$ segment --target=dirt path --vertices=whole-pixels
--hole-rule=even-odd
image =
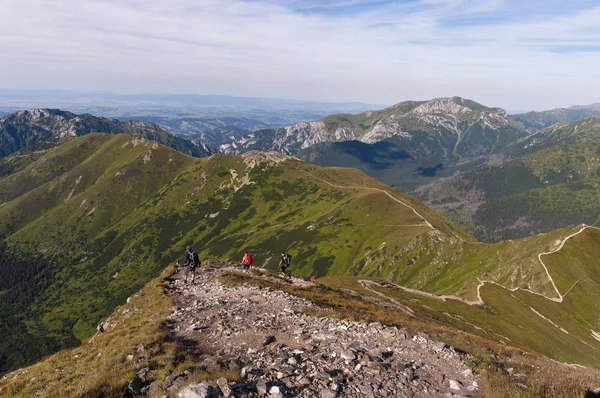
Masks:
[[[486,283],[496,285],[512,292],[519,290],[523,290],[555,302],[562,302],[568,294],[581,280],[576,281],[564,294],[561,294],[554,281],[547,267],[543,261],[542,256],[548,255],[556,253],[562,249],[568,240],[580,234],[587,229],[599,229],[583,224],[577,232],[571,234],[558,242],[558,246],[551,251],[540,253],[538,259],[543,267],[558,297],[551,297],[541,293],[535,292],[529,289],[522,289],[518,288],[510,289],[494,281],[484,280],[478,279],[479,283],[477,287],[477,301],[470,301],[454,295],[438,295],[416,289],[408,288],[403,286],[390,283],[389,284],[394,287],[405,291],[411,293],[424,296],[441,301],[452,300],[457,300],[469,305],[484,305],[485,303],[481,296],[481,289]],[[361,280],[359,282],[364,288],[384,297],[389,300],[394,300],[374,290],[369,287],[374,285],[383,286],[375,281]]]
[[[359,186],[346,186],[334,184],[310,173],[306,171],[298,169],[300,171],[332,187],[342,189],[357,189],[368,190],[383,193],[391,199],[396,202],[408,208],[414,212],[417,216],[423,220],[424,224],[433,230],[437,230],[428,220],[416,211],[416,209],[403,201],[397,198],[385,190],[379,188]]]
[[[219,279],[224,272],[239,273],[239,269],[221,264],[209,264],[215,266],[202,269],[194,285],[184,285],[180,279],[174,279],[169,286],[170,293],[178,303],[178,308],[169,319],[169,326],[175,337],[189,347],[190,353],[199,356],[200,366],[242,368],[243,381],[228,384],[235,396],[302,397],[443,397],[458,394],[462,396],[479,395],[479,377],[471,372],[457,353],[450,347],[404,330],[375,323],[370,324],[312,315],[316,312],[327,314],[328,310],[317,306],[306,300],[275,289],[263,288],[249,284],[234,287],[222,284]],[[219,392],[216,383],[205,383],[202,387],[213,393]],[[294,280],[294,285],[310,289],[313,284],[300,280]],[[265,275],[260,277],[278,283],[281,279]],[[173,390],[173,394],[181,392],[182,385]]]
[[[561,294],[549,272],[548,269],[542,259],[542,256],[553,254],[561,250],[566,242],[573,237],[578,235],[587,229],[592,227],[583,224],[580,229],[580,230],[568,236],[561,241],[557,248],[548,252],[540,253],[538,256],[539,261],[543,267],[552,285],[558,296],[558,298],[553,298],[545,296],[547,299],[557,302],[562,302],[564,298],[572,289],[576,285],[574,285],[563,295]]]

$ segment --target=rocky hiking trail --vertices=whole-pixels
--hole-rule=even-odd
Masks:
[[[166,293],[176,301],[177,307],[166,322],[172,336],[198,361],[199,367],[213,372],[224,369],[241,371],[238,380],[203,381],[190,384],[187,374],[173,371],[161,385],[173,397],[197,398],[204,397],[455,397],[480,395],[480,377],[472,372],[452,347],[395,327],[387,327],[378,323],[362,323],[315,315],[331,312],[304,299],[273,288],[244,283],[234,286],[222,283],[220,277],[232,273],[265,280],[277,284],[291,284],[295,287],[310,289],[312,284],[296,277],[289,282],[280,277],[256,271],[246,273],[237,265],[211,261],[200,269],[194,284],[184,284],[179,274],[169,279]]]

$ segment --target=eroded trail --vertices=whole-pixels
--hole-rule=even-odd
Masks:
[[[208,369],[221,366],[242,368],[243,381],[228,386],[235,396],[362,397],[430,397],[478,394],[479,377],[471,372],[457,353],[450,347],[394,327],[387,327],[377,323],[368,324],[312,315],[316,312],[327,314],[328,310],[317,306],[308,301],[275,289],[263,288],[249,284],[234,287],[222,284],[219,277],[226,272],[240,272],[224,264],[211,264],[215,267],[202,269],[194,285],[184,285],[180,279],[173,279],[168,289],[179,304],[169,321],[172,333],[185,344],[193,355],[199,355],[200,366]],[[213,395],[220,391],[215,383],[209,383],[202,386]],[[311,290],[311,284],[295,279],[294,284]],[[279,284],[280,278],[263,276]],[[178,385],[173,391],[179,391],[185,385]]]
[[[306,171],[298,169],[299,170],[315,179],[316,179],[332,187],[342,189],[351,189],[366,190],[383,193],[387,196],[392,200],[410,209],[416,215],[421,219],[422,219],[424,224],[433,230],[437,229],[423,216],[419,213],[416,209],[405,202],[397,198],[385,190],[379,188],[359,186],[347,186],[334,184],[330,182],[312,174]],[[460,236],[459,239],[464,240]]]
[[[469,305],[484,305],[485,303],[481,296],[481,288],[486,284],[492,284],[513,292],[517,290],[523,290],[555,302],[562,302],[568,294],[580,281],[575,281],[571,287],[563,294],[561,294],[552,277],[546,265],[541,257],[559,252],[564,246],[568,240],[580,234],[587,229],[597,229],[597,228],[585,225],[582,225],[578,231],[569,235],[556,243],[556,247],[549,251],[538,254],[538,259],[544,270],[558,297],[553,297],[528,289],[516,288],[510,289],[494,281],[478,279],[479,283],[477,287],[477,301],[470,301],[454,295],[438,295],[416,289],[409,288],[399,285],[388,283],[392,287],[411,293],[442,301],[451,300],[459,301]],[[359,282],[364,288],[384,297],[389,300],[394,300],[370,288],[374,285],[383,286],[379,283],[367,280],[360,280]]]
[[[556,253],[561,250],[567,241],[575,236],[580,234],[587,229],[592,227],[582,225],[579,231],[572,234],[561,240],[558,246],[553,250],[546,252],[540,253],[538,256],[539,261],[543,267],[554,289],[558,296],[557,298],[545,297],[553,301],[558,302],[562,302],[564,298],[572,289],[576,285],[578,281],[563,295],[561,294],[549,272],[547,267],[543,261],[541,256],[544,256]]]
[[[386,284],[394,288],[408,292],[414,294],[423,296],[437,300],[442,301],[450,300],[454,300],[462,302],[469,305],[483,305],[484,303],[479,296],[479,300],[475,301],[470,301],[454,295],[438,295],[415,289],[409,288],[399,285],[386,282]],[[395,300],[373,289],[372,290],[372,286],[385,287],[385,285],[374,281],[368,280],[359,280],[358,282],[366,289],[372,292],[384,297],[401,305]]]

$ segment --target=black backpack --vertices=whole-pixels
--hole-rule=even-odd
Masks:
[[[287,259],[286,263],[288,267],[289,266],[291,265],[292,256],[289,254],[286,255],[286,261]]]
[[[193,251],[192,254],[192,261],[191,263],[192,267],[196,267],[200,265],[200,262],[199,257],[196,251]]]

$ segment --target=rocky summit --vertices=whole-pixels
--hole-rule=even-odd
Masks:
[[[256,286],[246,283],[239,286],[230,286],[222,283],[219,278],[226,273],[242,273],[237,266],[227,263],[211,262],[201,269],[195,283],[186,283],[177,275],[170,280],[167,291],[178,305],[166,322],[175,339],[182,342],[191,355],[198,355],[201,366],[210,372],[224,365],[241,369],[240,377],[236,382],[222,378],[215,381],[191,383],[187,374],[174,371],[163,380],[158,380],[145,387],[144,393],[158,389],[160,385],[174,396],[189,398],[210,397],[443,397],[479,395],[479,376],[466,366],[461,357],[453,348],[443,343],[432,341],[421,335],[414,335],[407,330],[375,323],[354,322],[330,317],[327,310],[306,300],[273,288]],[[294,278],[290,280],[265,274],[254,277],[283,285],[291,283],[300,287],[310,285],[306,281]]]

